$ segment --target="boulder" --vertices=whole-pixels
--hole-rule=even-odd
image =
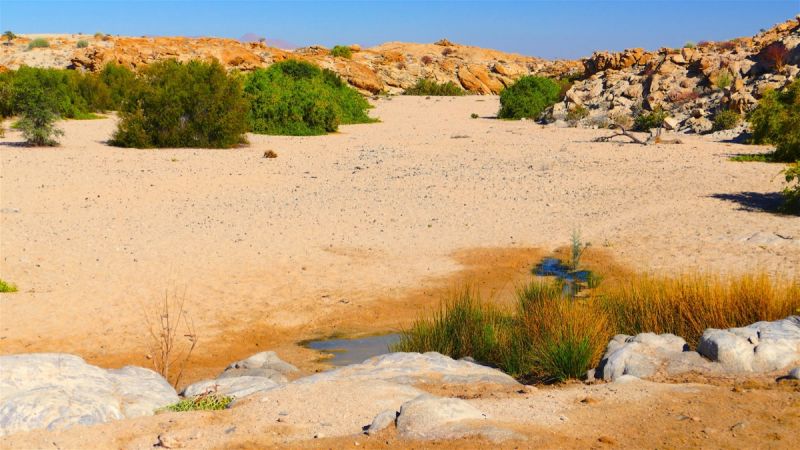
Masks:
[[[267,369],[282,374],[288,374],[299,371],[294,365],[287,363],[279,358],[277,354],[273,351],[266,351],[255,354],[245,359],[230,364],[226,369],[226,371],[233,369]]]
[[[727,372],[768,372],[780,370],[800,362],[800,316],[791,316],[787,318],[771,322],[759,322],[745,327],[722,330],[718,329],[707,329],[703,334],[698,345],[698,353],[717,363]]]
[[[42,353],[0,356],[0,435],[44,428],[50,430],[67,428],[76,425],[89,425],[121,419],[150,415],[156,410],[180,400],[175,391],[162,376],[148,369],[130,366],[119,369],[107,370],[87,364],[83,359],[75,355]]]
[[[610,341],[598,367],[595,371],[594,377],[610,381],[614,381],[625,375],[631,375],[640,378],[649,378],[658,375],[674,375],[694,370],[700,370],[709,369],[711,365],[697,353],[688,351],[688,344],[680,337],[670,334],[641,333],[635,336],[617,335]]]
[[[794,368],[788,373],[787,378],[796,380],[800,380],[800,366]]]
[[[366,431],[366,434],[371,435],[375,434],[385,429],[394,424],[397,417],[397,411],[393,410],[386,410],[376,415]]]
[[[695,133],[700,134],[708,132],[713,129],[713,122],[707,118],[703,117],[691,117],[686,123],[691,130]]]
[[[211,393],[220,395],[233,397],[239,399],[260,392],[270,390],[282,384],[269,378],[257,376],[235,376],[237,377],[219,378],[212,380],[205,380],[194,383],[183,389],[181,395],[185,397],[191,397]]]
[[[347,366],[298,379],[293,383],[314,383],[333,380],[382,380],[400,384],[413,385],[420,383],[460,384],[488,383],[515,386],[520,385],[515,379],[499,370],[462,360],[457,361],[435,352],[421,353],[406,353],[398,352],[373,357],[362,363]]]
[[[487,420],[487,416],[464,400],[453,398],[442,398],[424,394],[412,400],[405,402],[401,407],[396,420],[398,434],[401,438],[425,440],[440,439],[456,439],[464,437],[477,435],[496,442],[514,438],[522,438],[517,433],[494,426]]]

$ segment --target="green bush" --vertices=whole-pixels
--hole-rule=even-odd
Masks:
[[[99,72],[98,77],[107,88],[109,92],[111,109],[120,109],[126,99],[131,98],[134,91],[136,91],[139,82],[134,72],[124,66],[112,62],[108,64]]]
[[[421,79],[412,87],[407,89],[403,93],[403,95],[428,96],[460,96],[465,94],[465,92],[461,87],[450,81],[443,83],[437,83],[435,80]]]
[[[726,69],[719,72],[715,80],[715,84],[718,88],[723,89],[730,86],[733,82],[733,74],[728,70]]]
[[[758,107],[747,116],[752,128],[752,142],[758,144],[772,144],[776,146],[776,150],[771,156],[772,161],[791,162],[800,159],[800,79],[796,79],[781,91],[767,91],[759,102]]]
[[[0,279],[0,293],[10,293],[17,292],[18,289],[16,285],[12,283],[4,281],[5,280]]]
[[[257,69],[247,77],[244,90],[250,103],[249,123],[252,132],[277,135],[318,135],[336,131],[340,124],[368,123],[374,121],[366,114],[370,104],[356,91],[339,78],[334,72],[322,69],[308,62],[291,60],[274,64],[266,69]]]
[[[524,76],[502,91],[500,97],[501,107],[498,114],[498,118],[509,119],[520,119],[525,118],[538,119],[544,110],[558,101],[561,87],[557,82],[547,78],[531,76]]]
[[[84,48],[88,47],[89,44],[88,41],[84,40],[79,40],[76,45],[77,48]]]
[[[642,113],[636,116],[634,120],[634,129],[640,131],[647,131],[653,128],[658,128],[662,126],[664,121],[668,116],[668,113],[659,107],[648,113]]]
[[[229,396],[224,396],[213,394],[208,394],[204,395],[201,395],[191,398],[184,399],[174,404],[167,406],[162,409],[164,411],[180,412],[191,411],[204,411],[223,410],[227,408],[233,400],[233,398]]]
[[[138,148],[173,147],[229,148],[245,142],[248,104],[242,93],[242,87],[238,77],[228,75],[224,68],[216,61],[211,63],[195,61],[181,63],[174,60],[166,60],[152,64],[140,72],[140,81],[129,94],[130,98],[122,102],[119,114],[120,119],[112,140],[113,145]]]
[[[43,48],[47,48],[49,47],[49,43],[46,39],[42,38],[34,38],[28,45],[28,49]]]
[[[57,106],[53,97],[41,87],[33,86],[26,86],[15,92],[15,99],[19,113],[21,117],[16,126],[22,133],[28,144],[34,146],[53,146],[58,145],[57,138],[64,133],[54,125],[58,117],[56,113]]]
[[[734,111],[730,110],[721,110],[715,114],[714,118],[713,129],[716,131],[727,130],[735,128],[739,124],[741,120],[740,114]]]
[[[15,102],[9,105],[5,104],[8,94],[12,97],[18,96],[17,92],[25,92],[29,90],[43,90],[54,108],[54,112],[65,118],[84,118],[93,111],[103,111],[109,109],[111,105],[108,88],[93,74],[85,74],[72,70],[34,68],[23,66],[16,71],[5,74],[0,78],[0,113],[7,116],[20,113],[19,108],[20,102]]]
[[[791,214],[796,214],[800,215],[800,160],[798,160],[784,171],[785,179],[788,184],[783,191],[784,201],[781,207],[781,211]]]
[[[350,47],[341,45],[337,45],[332,48],[331,52],[331,56],[336,57],[340,57],[348,59],[352,59],[352,51]]]
[[[588,117],[589,113],[588,109],[583,106],[578,105],[574,108],[568,112],[566,118],[568,122],[572,123],[576,123],[584,118]]]

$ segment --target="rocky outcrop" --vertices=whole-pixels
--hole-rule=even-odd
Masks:
[[[0,357],[0,435],[8,434],[42,428],[50,430],[66,428],[76,425],[87,425],[140,416],[152,415],[156,409],[175,403],[179,399],[173,388],[158,374],[150,370],[133,366],[112,370],[107,370],[88,364],[78,356],[63,354],[27,354]]]
[[[793,316],[788,318],[772,322],[759,322],[745,327],[722,330],[716,329],[707,329],[703,334],[698,345],[698,352],[709,359],[716,362],[727,372],[770,372],[780,370],[800,362],[800,316]]]
[[[237,398],[245,397],[258,392],[263,392],[288,382],[286,375],[299,371],[296,367],[280,359],[274,351],[268,351],[253,355],[245,359],[230,364],[216,379],[199,381],[188,386],[181,392],[182,396],[189,397],[212,393]]]
[[[800,17],[780,24],[751,38],[743,38],[717,43],[702,43],[680,49],[663,48],[652,53],[639,48],[616,53],[597,52],[583,61],[585,79],[576,82],[567,93],[565,101],[555,106],[551,114],[553,122],[567,120],[569,112],[577,108],[585,108],[588,114],[577,122],[581,125],[602,127],[622,122],[644,112],[660,109],[667,112],[678,131],[700,133],[711,131],[714,117],[718,111],[729,110],[742,114],[752,110],[767,89],[779,89],[798,77],[800,70]]]
[[[477,435],[496,442],[522,437],[513,432],[493,425],[487,421],[487,416],[479,410],[464,400],[453,398],[443,398],[425,394],[403,404],[397,417],[396,424],[399,436],[406,439],[428,440],[439,439],[455,439]]]

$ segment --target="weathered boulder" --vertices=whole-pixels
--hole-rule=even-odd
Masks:
[[[87,364],[83,359],[75,355],[42,353],[0,356],[0,435],[8,434],[42,428],[50,430],[66,428],[76,425],[87,425],[153,414],[154,410],[179,401],[176,391],[159,374],[147,369],[131,366],[113,370],[107,370]]]
[[[266,369],[274,371],[281,374],[288,374],[299,371],[295,366],[280,359],[274,351],[265,351],[253,355],[245,359],[230,364],[225,370],[240,369]]]
[[[461,437],[478,435],[493,441],[501,441],[513,438],[521,438],[516,433],[493,425],[488,421],[486,415],[465,401],[457,398],[442,398],[424,394],[403,404],[397,417],[396,423],[399,436],[403,438],[424,440],[439,439],[456,439]]]
[[[267,391],[282,384],[269,378],[257,376],[235,376],[237,377],[219,378],[212,380],[205,380],[194,383],[183,389],[181,395],[185,397],[191,397],[210,393],[237,398],[242,398],[255,393]]]
[[[343,367],[296,380],[294,383],[314,383],[333,380],[382,380],[402,384],[413,385],[419,383],[461,384],[488,383],[507,385],[515,385],[519,384],[514,378],[498,370],[470,362],[461,360],[457,361],[435,352],[421,353],[392,353],[373,357],[362,363]]]
[[[614,381],[625,375],[630,375],[640,378],[647,378],[659,375],[673,375],[694,370],[710,370],[711,364],[695,352],[688,351],[688,346],[684,339],[671,334],[642,333],[635,336],[617,335],[609,343],[605,353],[598,367],[590,376],[610,381]]]
[[[800,316],[791,316],[787,318],[771,322],[759,322],[745,327],[722,330],[716,329],[706,329],[698,344],[698,353],[720,364],[723,369],[730,372],[767,372],[780,370],[800,362]]]
[[[375,434],[385,429],[394,424],[397,417],[397,411],[393,410],[386,410],[376,415],[366,431],[366,434],[371,435]]]

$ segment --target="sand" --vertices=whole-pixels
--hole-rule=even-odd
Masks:
[[[772,205],[781,186],[780,165],[728,161],[731,154],[767,150],[700,137],[682,137],[684,144],[649,147],[590,142],[609,131],[549,128],[526,121],[501,121],[490,118],[498,110],[498,98],[471,96],[459,98],[398,97],[378,100],[372,113],[381,123],[341,127],[338,134],[315,137],[249,136],[250,146],[233,150],[180,149],[142,150],[106,146],[116,119],[61,122],[65,135],[59,148],[23,148],[16,130],[0,140],[0,278],[16,283],[21,291],[0,296],[0,353],[51,351],[76,353],[101,366],[148,365],[147,311],[154,310],[166,290],[182,292],[200,338],[189,380],[215,373],[232,360],[263,349],[278,349],[281,356],[309,371],[318,369],[317,353],[294,346],[298,340],[338,333],[365,333],[395,330],[410,323],[419,311],[435,306],[443,291],[468,281],[483,283],[491,293],[509,291],[543,255],[567,244],[574,229],[597,250],[636,270],[675,273],[693,269],[729,273],[758,270],[789,277],[800,273],[800,219],[759,210]],[[269,148],[279,155],[275,160],[261,157]]]

